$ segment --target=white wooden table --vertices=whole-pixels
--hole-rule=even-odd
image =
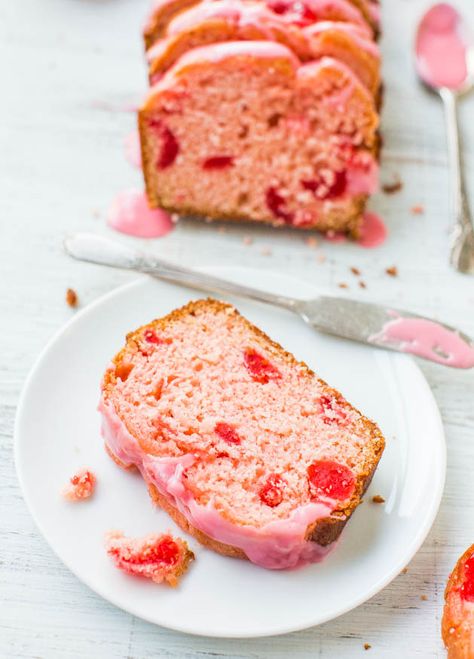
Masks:
[[[134,276],[72,262],[61,252],[63,234],[80,229],[105,233],[104,212],[112,196],[124,187],[140,185],[140,175],[123,158],[123,139],[133,127],[135,117],[122,109],[135,101],[146,87],[139,31],[148,0],[0,0],[0,434],[0,657],[57,658],[236,657],[365,657],[364,643],[371,643],[370,657],[398,658],[444,657],[439,635],[443,587],[452,563],[474,539],[474,372],[453,371],[419,362],[441,407],[449,449],[447,482],[442,506],[433,530],[405,574],[363,606],[323,626],[283,637],[238,642],[190,637],[155,627],[114,608],[83,585],[62,565],[39,534],[23,502],[14,469],[12,439],[16,403],[25,377],[46,340],[74,313],[64,302],[66,287],[76,288],[82,307]],[[448,178],[441,106],[417,85],[411,65],[411,45],[416,21],[428,0],[385,0],[383,49],[385,54],[384,181],[399,173],[405,186],[399,194],[374,198],[373,207],[385,217],[390,231],[389,241],[377,250],[325,243],[313,250],[299,233],[266,229],[226,228],[183,222],[167,238],[146,243],[147,247],[185,264],[195,265],[232,263],[285,272],[309,281],[315,281],[348,295],[352,292],[445,319],[474,335],[474,279],[455,274],[447,267],[447,231],[449,223]],[[463,102],[462,113],[468,176],[474,205],[474,95]],[[349,266],[360,268],[368,289],[360,290]],[[458,4],[474,22],[473,0],[456,0]],[[391,279],[384,270],[396,264],[400,276]],[[410,209],[417,204],[425,207],[423,215],[414,215]],[[243,245],[246,235],[253,235],[252,245]],[[348,291],[337,289],[338,283],[348,283]]]

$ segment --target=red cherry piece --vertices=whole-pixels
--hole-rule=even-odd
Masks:
[[[346,190],[347,186],[347,174],[345,170],[340,172],[332,172],[333,177],[326,176],[326,177],[321,176],[317,178],[308,180],[302,180],[301,183],[304,189],[312,191],[317,198],[323,200],[336,198],[342,196]],[[333,178],[332,182],[329,178]]]
[[[334,461],[328,460],[317,460],[310,465],[307,470],[309,483],[310,494],[313,499],[328,498],[342,501],[348,499],[352,494],[355,488],[355,479],[353,473],[349,468]]]
[[[228,444],[241,444],[241,438],[237,432],[234,427],[224,422],[217,422],[214,428],[215,433]]]
[[[130,570],[133,574],[133,566],[157,565],[157,566],[171,566],[177,564],[179,557],[179,547],[171,538],[159,539],[154,545],[146,544],[141,550],[133,549],[120,557],[122,562],[130,567]]]
[[[265,384],[272,380],[276,380],[282,378],[280,371],[265,357],[252,348],[247,348],[244,353],[244,363],[253,380]]]
[[[263,504],[273,508],[277,506],[283,501],[284,489],[287,483],[279,474],[273,473],[268,476],[265,482],[259,491],[259,496]]]
[[[160,341],[159,337],[156,335],[155,331],[151,329],[147,329],[144,333],[144,336],[145,340],[149,343],[158,344]]]
[[[205,170],[224,169],[233,166],[234,162],[234,156],[213,156],[215,157],[210,157],[204,160],[201,167]]]
[[[266,192],[266,202],[267,206],[272,213],[277,217],[283,219],[286,223],[291,224],[293,221],[294,217],[293,213],[287,212],[284,208],[286,202],[284,198],[279,194],[275,187],[269,187]]]
[[[460,589],[461,597],[465,600],[470,602],[474,602],[474,553],[466,562],[464,566],[464,573],[465,579]]]
[[[341,404],[336,399],[326,395],[322,395],[318,401],[321,408],[323,422],[328,425],[333,424],[343,424],[346,420],[347,416],[345,411]]]
[[[164,169],[172,165],[176,158],[179,152],[179,144],[173,132],[160,120],[150,120],[149,125],[154,128],[159,135],[161,143],[161,149],[157,159],[156,164],[159,169]]]
[[[276,1],[271,1],[267,2],[268,9],[269,8],[275,13],[282,15],[288,12],[290,8],[290,5],[286,2],[282,0],[274,0]]]

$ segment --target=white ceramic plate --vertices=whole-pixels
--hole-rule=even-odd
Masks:
[[[231,299],[244,314],[345,394],[352,403],[379,423],[388,443],[366,498],[346,528],[336,549],[324,562],[292,571],[269,571],[239,560],[222,557],[189,540],[198,558],[175,591],[122,573],[114,567],[103,549],[104,532],[117,528],[132,536],[170,529],[181,534],[165,513],[152,506],[141,477],[120,470],[105,453],[99,433],[98,399],[100,378],[109,360],[122,345],[125,333],[199,296],[194,291],[143,278],[102,298],[77,315],[46,347],[28,378],[19,407],[15,435],[17,468],[26,501],[40,530],[62,561],[86,584],[109,601],[135,615],[168,628],[201,635],[227,637],[251,637],[285,633],[322,623],[354,608],[382,589],[405,567],[425,539],[437,513],[445,478],[445,443],[439,413],[426,381],[411,358],[316,334],[288,312]],[[250,270],[227,268],[218,270],[220,274],[244,283],[291,295],[310,296],[315,289],[303,282]],[[60,493],[68,478],[82,465],[96,472],[99,486],[93,499],[76,505],[65,502]],[[372,494],[384,495],[385,505],[370,503]]]

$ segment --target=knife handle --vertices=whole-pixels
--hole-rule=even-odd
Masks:
[[[133,270],[175,283],[183,284],[191,288],[217,294],[230,294],[285,308],[293,311],[297,311],[298,300],[284,296],[274,294],[251,287],[244,286],[200,271],[173,264],[151,254],[141,252],[99,235],[86,233],[77,233],[65,239],[64,246],[67,253],[76,259],[116,268]]]

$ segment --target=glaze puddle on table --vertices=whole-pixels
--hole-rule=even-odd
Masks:
[[[161,209],[153,209],[149,207],[145,193],[141,191],[133,189],[128,189],[117,194],[110,207],[107,216],[107,224],[116,231],[129,235],[142,238],[154,238],[164,236],[170,232],[174,227],[171,217],[167,212]]]

